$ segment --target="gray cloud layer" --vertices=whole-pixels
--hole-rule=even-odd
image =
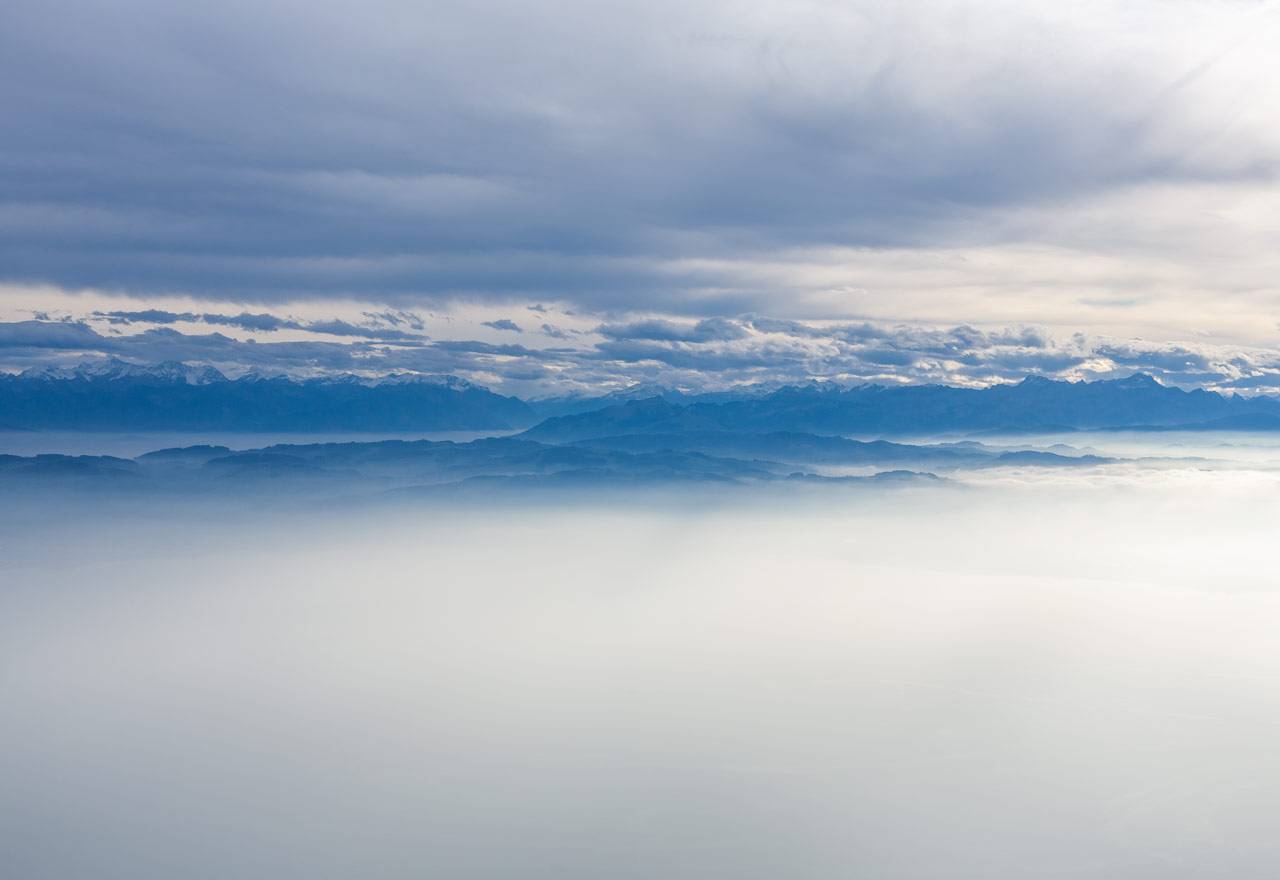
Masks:
[[[803,280],[752,277],[718,263],[829,245],[909,248],[1020,241],[1044,232],[1009,211],[1156,182],[1271,181],[1277,159],[1272,129],[1256,118],[1256,95],[1231,65],[1251,55],[1249,35],[1263,29],[1249,4],[1096,3],[1067,16],[1049,2],[763,3],[744,10],[735,3],[520,4],[499,2],[337,3],[174,4],[148,1],[12,0],[0,14],[0,92],[9,122],[0,134],[0,249],[4,279],[264,301],[356,293],[369,300],[404,301],[440,296],[544,295],[595,307],[729,315],[753,308],[779,315]]]
[[[271,332],[282,330],[296,330],[340,336],[352,336],[387,341],[417,341],[425,338],[422,334],[383,326],[363,326],[336,319],[321,321],[304,321],[282,318],[266,313],[229,315],[210,313],[175,312],[157,309],[96,311],[93,316],[106,319],[109,323],[126,325],[138,323],[171,324],[182,322],[196,322],[233,327],[248,331]],[[403,322],[401,318],[395,317],[396,322]]]

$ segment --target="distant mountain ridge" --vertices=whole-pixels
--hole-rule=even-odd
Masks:
[[[172,362],[146,366],[110,358],[67,368],[37,368],[16,376],[0,375],[0,428],[9,430],[352,431],[527,430],[526,438],[552,444],[636,434],[797,432],[818,435],[904,436],[949,433],[1053,432],[1088,429],[1191,430],[1280,430],[1280,401],[1166,387],[1145,373],[1118,380],[1072,383],[1031,376],[1019,383],[977,389],[941,385],[848,387],[820,382],[781,387],[751,386],[721,392],[691,393],[639,385],[597,397],[565,397],[528,402],[499,394],[456,377],[404,373],[380,377],[345,375],[302,380],[251,373],[232,380],[213,367]]]
[[[574,415],[601,409],[607,406],[657,397],[679,406],[686,406],[695,403],[715,403],[761,396],[787,386],[776,383],[768,383],[760,385],[749,385],[722,391],[700,392],[689,392],[654,384],[638,384],[601,395],[578,395],[533,399],[526,401],[540,417],[547,418],[565,415]]]
[[[354,375],[301,380],[252,374],[231,380],[213,367],[170,362],[147,367],[111,358],[68,368],[40,368],[14,376],[0,376],[0,424],[8,429],[49,430],[413,431],[418,430],[509,430],[532,425],[538,418],[522,400],[497,394],[453,376],[395,375],[373,379]]]
[[[87,361],[71,367],[58,367],[50,366],[31,368],[19,374],[18,379],[52,381],[79,380],[83,381],[136,379],[199,385],[228,381],[227,377],[214,367],[203,365],[189,365],[182,362],[172,361],[149,365],[138,365],[115,358],[97,361]]]
[[[214,367],[207,365],[194,365],[178,361],[168,361],[148,365],[138,364],[113,358],[87,360],[72,366],[47,366],[30,368],[18,374],[17,379],[58,381],[62,380],[101,381],[135,380],[165,383],[173,382],[197,385],[237,381],[286,381],[300,384],[313,383],[357,384],[372,387],[381,385],[426,384],[462,389],[480,387],[456,376],[412,373],[395,373],[374,377],[368,377],[352,374],[342,374],[304,379],[297,379],[281,373],[264,373],[254,369],[233,380]]]
[[[237,451],[217,444],[155,450],[130,459],[99,455],[0,455],[0,489],[43,492],[48,490],[121,491],[187,496],[354,497],[406,492],[548,488],[584,489],[709,484],[746,486],[794,483],[835,486],[887,482],[897,485],[940,482],[935,470],[951,475],[991,467],[1049,468],[1084,467],[1113,463],[1113,459],[1030,450],[1007,451],[972,442],[917,446],[881,441],[868,442],[803,434],[641,435],[560,446],[512,437],[490,437],[465,442],[418,440],[281,444]],[[856,474],[838,466],[855,466]]]
[[[889,387],[871,384],[852,388],[813,386],[788,387],[769,393],[718,402],[697,402],[682,406],[658,397],[632,401],[589,412],[549,418],[523,435],[544,442],[567,442],[629,434],[674,434],[692,432],[764,432],[791,431],[825,435],[903,435],[954,432],[1018,432],[1132,428],[1145,429],[1236,427],[1258,430],[1280,429],[1280,401],[1262,398],[1227,397],[1204,390],[1187,391],[1162,385],[1149,375],[1137,374],[1126,379],[1073,383],[1032,376],[1017,384],[974,389],[937,385]]]

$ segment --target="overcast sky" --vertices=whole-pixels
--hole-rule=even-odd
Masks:
[[[789,2],[279,2],[184,4],[146,0],[7,0],[0,20],[0,368],[96,356],[207,361],[227,369],[448,371],[521,392],[655,381],[697,386],[806,378],[984,383],[1036,372],[1075,378],[1149,370],[1180,384],[1258,390],[1280,385],[1280,185],[1280,6],[1248,0]]]

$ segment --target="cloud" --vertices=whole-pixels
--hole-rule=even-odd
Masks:
[[[382,327],[366,327],[335,319],[324,321],[314,321],[296,324],[296,328],[310,332],[341,336],[351,336],[388,341],[420,341],[425,337],[420,333]]]
[[[212,313],[179,313],[158,309],[95,311],[93,317],[102,318],[115,325],[148,324],[172,324],[182,322],[201,323],[233,327],[247,331],[272,333],[281,330],[295,330],[328,335],[361,337],[375,340],[408,342],[424,340],[424,334],[385,326],[386,321],[374,321],[375,326],[364,326],[337,319],[306,321],[282,318],[268,313],[242,313],[235,315]],[[397,316],[398,323],[409,323]],[[419,329],[423,325],[418,321]]]
[[[272,332],[282,329],[301,329],[299,323],[264,313],[257,314],[241,313],[235,316],[206,313],[199,316],[199,320],[211,324],[216,324],[235,327],[251,331]]]
[[[211,364],[231,374],[251,369],[309,374],[358,371],[380,373],[408,371],[454,374],[511,392],[537,396],[571,390],[590,391],[644,382],[696,390],[710,390],[751,383],[791,383],[822,379],[844,382],[987,384],[1019,380],[1030,374],[1072,379],[1119,377],[1141,369],[1171,385],[1268,393],[1280,391],[1279,350],[1183,342],[1163,344],[1078,334],[1059,337],[1035,327],[978,328],[967,324],[944,328],[905,324],[802,322],[753,315],[714,321],[712,326],[653,317],[610,325],[611,333],[554,336],[562,345],[546,348],[469,339],[388,341],[352,334],[341,340],[259,341],[236,339],[221,333],[185,333],[170,326],[154,326],[141,332],[123,333],[106,317],[107,336],[83,322],[27,321],[0,324],[0,367],[11,369],[77,360],[87,355],[117,356],[140,362],[179,361]]]
[[[189,312],[179,313],[158,309],[145,309],[141,310],[125,311],[119,310],[94,312],[94,316],[104,318],[113,324],[151,323],[160,324],[169,324],[184,321],[200,321],[200,316]]]
[[[560,340],[569,340],[573,331],[566,331],[554,325],[547,323],[543,323],[540,328],[543,333],[552,338]]]
[[[665,320],[653,319],[620,325],[601,325],[595,332],[615,340],[639,340],[697,342],[724,341],[744,338],[748,334],[739,322],[718,318],[707,318],[691,325],[675,323]]]
[[[512,344],[496,344],[474,340],[448,340],[434,343],[435,349],[454,352],[467,352],[514,357],[541,358],[546,356],[545,351],[532,349],[522,345]]]
[[[0,349],[20,349],[91,350],[106,342],[96,331],[84,324],[71,322],[30,320],[10,323],[0,323]]]
[[[484,326],[499,330],[519,333],[523,332],[519,325],[509,319],[503,319],[482,322]]]
[[[213,5],[16,0],[6,5],[0,93],[16,124],[5,127],[0,196],[0,278],[250,303],[363,298],[397,309],[458,299],[558,301],[589,310],[728,318],[747,310],[773,315],[1018,323],[1040,308],[1062,327],[1127,301],[1212,307],[1226,297],[1257,313],[1273,271],[1257,240],[1267,240],[1280,139],[1268,88],[1280,64],[1271,48],[1276,16],[1256,4],[970,0],[754,4],[626,0],[606,7],[563,0],[537,6],[446,0],[426,8],[375,0],[356,17],[340,4]],[[1198,192],[1225,210],[1185,209]],[[1009,280],[1029,248],[1042,258]]]
[[[365,311],[361,315],[374,326],[408,327],[409,329],[421,331],[425,329],[425,323],[422,317],[416,313],[399,310],[384,310],[375,312]]]

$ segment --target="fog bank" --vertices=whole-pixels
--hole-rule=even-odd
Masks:
[[[1280,504],[1272,483],[1245,489],[1204,473],[1199,486],[1012,486],[691,503],[405,507],[272,516],[86,518],[6,528],[0,542],[1,849],[15,878],[601,878],[1271,877],[1280,854],[1270,827],[1280,805],[1277,765],[1280,591],[1267,547]]]

